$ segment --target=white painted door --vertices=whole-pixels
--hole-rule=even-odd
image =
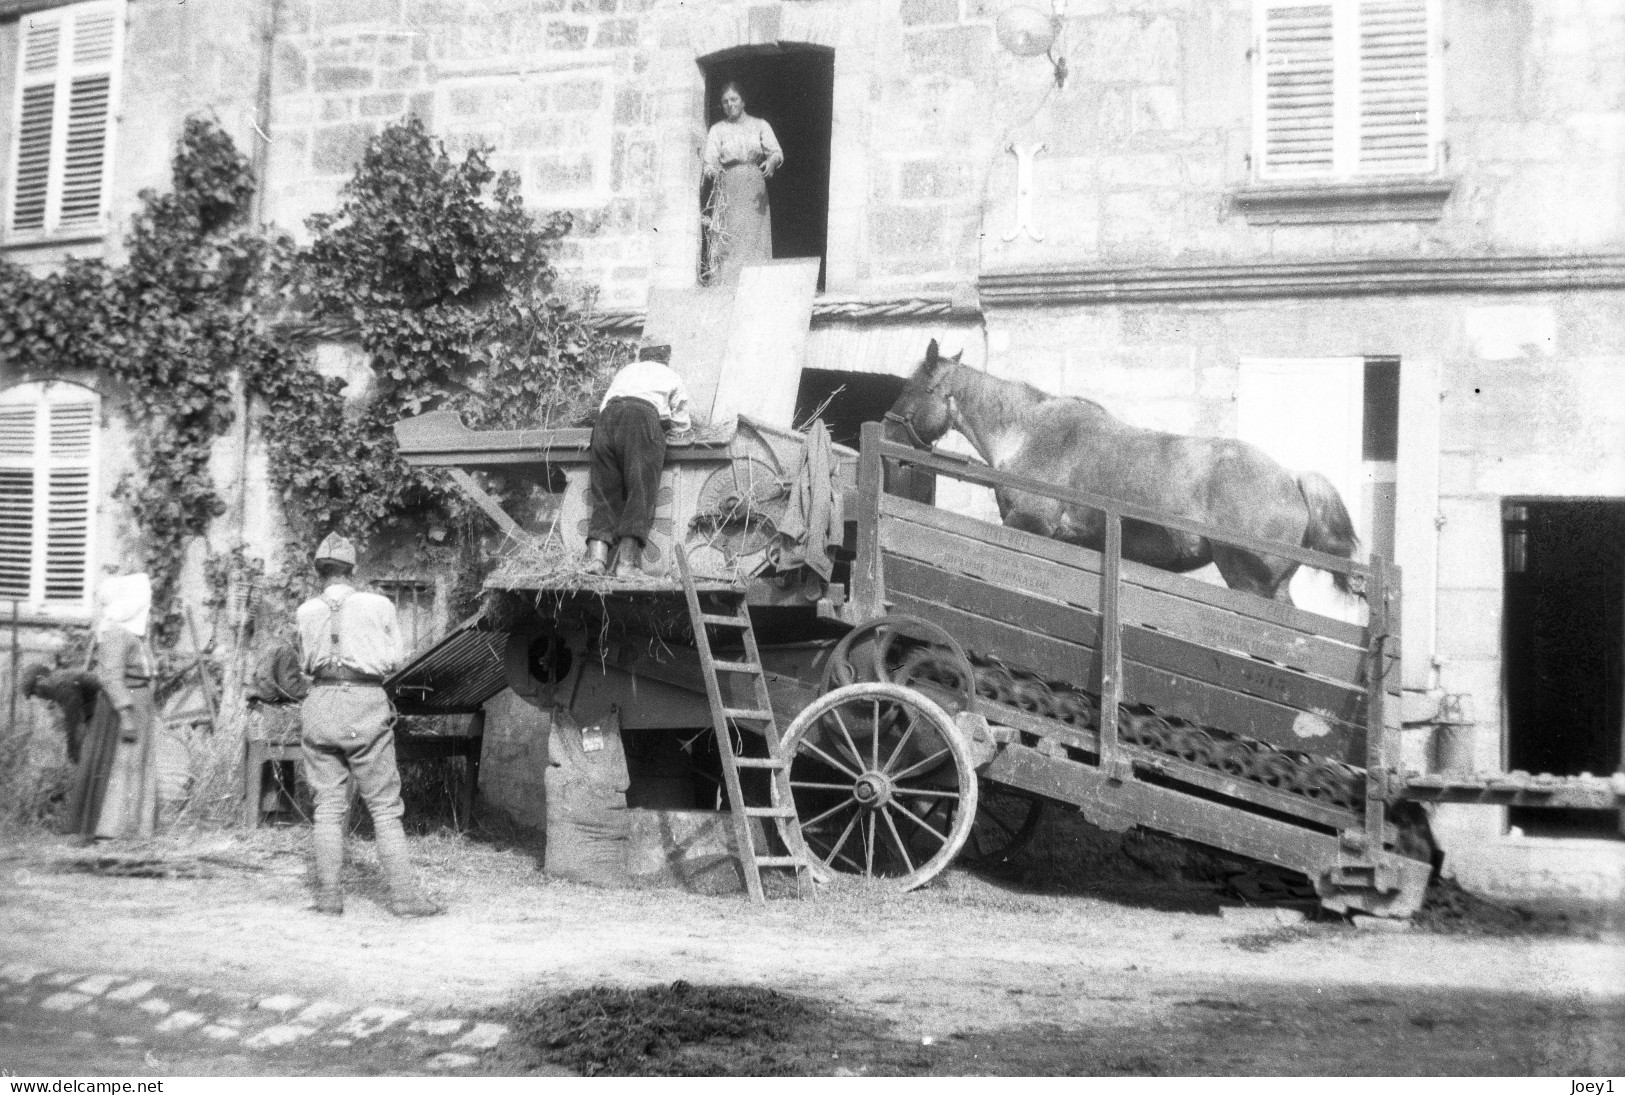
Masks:
[[[1363,512],[1364,478],[1363,455],[1364,357],[1313,359],[1241,359],[1238,386],[1238,437],[1260,448],[1295,473],[1316,471],[1326,476],[1338,490],[1362,539],[1362,550],[1370,541],[1369,517]],[[1292,599],[1300,608],[1353,622],[1364,620],[1362,603],[1338,593],[1327,573],[1300,567],[1291,584]]]

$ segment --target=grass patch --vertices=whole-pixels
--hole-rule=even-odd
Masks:
[[[695,985],[680,980],[668,985],[634,990],[597,986],[543,999],[507,1017],[523,1041],[549,1061],[588,1076],[785,1076],[827,1070],[828,1051],[816,1065],[813,1042],[823,1042],[832,1017],[826,1006],[761,987]]]

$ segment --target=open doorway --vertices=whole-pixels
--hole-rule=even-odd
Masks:
[[[1503,504],[1505,581],[1504,643],[1509,769],[1565,775],[1605,775],[1622,769],[1622,737],[1625,733],[1625,500],[1515,499]],[[1621,839],[1622,814],[1612,810],[1557,810],[1511,809],[1508,820],[1529,835]]]
[[[855,449],[859,447],[862,424],[866,422],[879,422],[896,401],[906,383],[905,378],[883,374],[863,373],[807,368],[802,371],[797,397],[794,422],[800,428],[816,417],[822,419],[830,431],[832,442]]]
[[[862,425],[867,422],[879,422],[895,403],[907,380],[893,375],[807,368],[802,370],[794,421],[801,428],[817,417],[827,425],[834,443],[856,449],[860,448]],[[887,461],[884,488],[887,492],[926,504],[935,504],[935,475],[924,469],[894,466]]]
[[[722,88],[731,80],[739,85],[748,113],[768,121],[784,153],[784,164],[766,184],[772,221],[773,258],[826,258],[834,78],[834,50],[825,47],[788,43],[727,50],[700,60],[705,77],[706,128],[723,118],[720,102]],[[821,260],[817,289],[824,290],[825,267]],[[702,210],[708,197],[708,183],[700,195]],[[701,269],[709,268],[703,254]]]

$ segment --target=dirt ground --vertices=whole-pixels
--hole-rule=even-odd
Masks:
[[[446,917],[400,922],[386,913],[369,843],[353,840],[349,911],[338,921],[308,912],[305,830],[291,827],[173,842],[156,849],[206,877],[129,878],[62,870],[69,843],[50,836],[13,837],[0,852],[0,960],[259,995],[276,992],[506,1019],[546,1012],[549,996],[595,986],[634,989],[675,983],[769,988],[812,1003],[826,1019],[795,1037],[796,1055],[781,1071],[868,1074],[1483,1074],[1618,1075],[1625,1071],[1625,943],[1590,929],[1367,932],[1340,921],[1279,923],[1273,911],[1224,901],[1213,888],[1104,865],[1093,880],[1072,870],[1064,887],[951,870],[926,889],[902,896],[849,888],[754,906],[741,897],[598,889],[547,879],[531,851],[444,833],[412,842],[427,887],[450,907]],[[0,1066],[12,1072],[72,1064],[79,1075],[153,1073],[136,1049],[68,1044],[65,1035],[24,1017],[0,1036]],[[192,1047],[161,1062],[184,1073],[415,1072],[417,1060],[379,1053],[319,1057],[223,1055]],[[515,1074],[547,1068],[545,1047],[518,1037],[481,1062],[481,1071]]]

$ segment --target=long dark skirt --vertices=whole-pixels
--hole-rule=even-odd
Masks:
[[[119,744],[119,731],[117,714],[105,693],[98,689],[89,708],[88,724],[83,731],[78,765],[65,812],[60,823],[63,832],[93,839],[101,812],[107,785]]]
[[[769,261],[773,258],[771,216],[766,185],[758,164],[741,163],[723,168],[714,184],[708,246],[711,284],[724,285],[737,283],[741,269],[745,264]]]
[[[99,693],[81,752],[81,759],[65,822],[65,830],[88,839],[148,839],[155,833],[157,810],[156,723],[150,689],[131,690],[136,702],[131,714],[136,741],[122,741],[118,715],[105,692]]]

